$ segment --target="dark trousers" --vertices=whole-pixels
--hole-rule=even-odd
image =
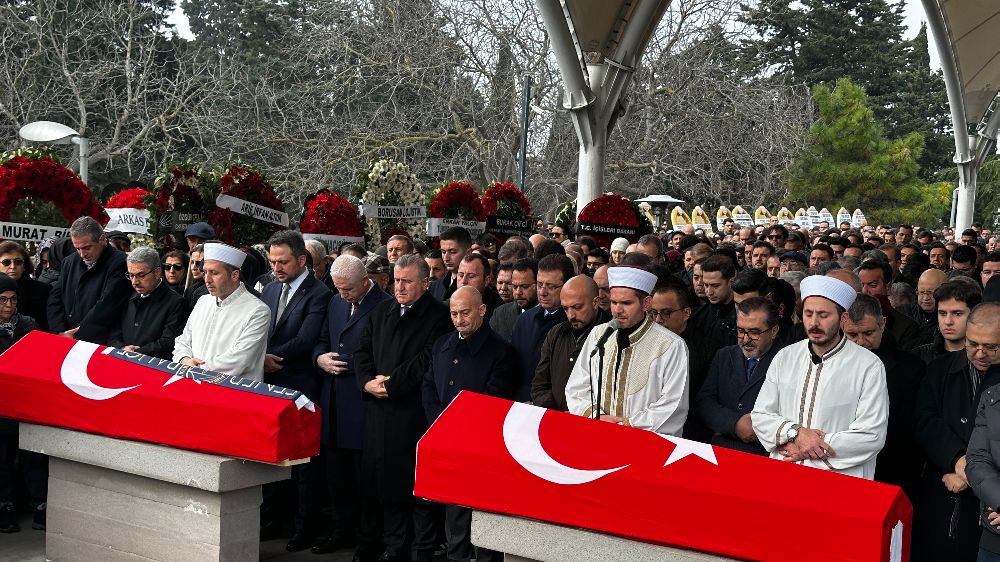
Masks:
[[[326,478],[333,509],[332,532],[355,537],[360,547],[374,551],[380,549],[382,531],[381,514],[373,500],[372,495],[362,492],[367,489],[362,483],[362,454],[361,450],[332,447],[322,444],[321,451],[326,471]]]
[[[458,562],[466,562],[474,558],[479,562],[502,562],[504,554],[484,548],[475,548],[471,542],[471,522],[472,510],[468,508],[454,505],[446,505],[445,510],[445,528],[448,545],[447,557],[449,561]]]
[[[287,523],[289,514],[293,513],[293,533],[315,534],[317,502],[314,493],[320,490],[318,479],[321,461],[320,457],[313,457],[310,462],[293,466],[290,480],[266,484],[262,487],[261,526],[268,526],[274,524],[284,527]],[[288,500],[290,497],[295,497],[294,508]]]
[[[46,501],[47,491],[48,463],[48,456],[30,451],[19,451],[18,436],[15,428],[14,432],[3,431],[0,435],[0,502],[14,501],[19,480],[17,469],[17,461],[19,457],[25,487],[31,507],[35,507]]]
[[[434,505],[427,501],[415,498],[411,501],[402,503],[388,503],[383,505],[383,541],[386,553],[395,556],[406,555],[408,544],[410,557],[414,562],[429,562],[433,555],[436,535]]]

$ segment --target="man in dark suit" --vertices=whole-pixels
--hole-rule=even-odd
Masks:
[[[539,359],[542,345],[549,331],[557,325],[567,320],[566,314],[561,307],[560,293],[563,285],[576,274],[571,259],[563,255],[551,254],[539,260],[536,288],[537,292],[538,306],[526,311],[518,317],[514,325],[511,341],[520,362],[520,380],[515,398],[519,401],[530,401],[531,385]]]
[[[711,364],[705,381],[697,395],[692,409],[714,433],[711,444],[764,456],[768,454],[758,441],[752,427],[750,414],[753,408],[772,359],[782,346],[778,340],[778,308],[765,297],[751,297],[737,305],[736,331],[739,344],[719,349]]]
[[[426,262],[418,254],[399,257],[395,266],[394,301],[385,301],[374,311],[354,357],[355,373],[365,401],[365,438],[363,454],[363,474],[372,480],[363,487],[373,490],[382,509],[383,523],[384,560],[404,560],[429,561],[433,553],[434,539],[433,511],[428,503],[413,497],[416,444],[428,426],[421,395],[421,383],[430,363],[432,343],[452,329],[447,307],[427,292],[429,269]],[[405,552],[406,544],[411,544],[411,552]]]
[[[125,254],[109,245],[100,224],[88,215],[74,221],[70,229],[70,236],[76,253],[65,257],[61,265],[59,280],[49,295],[47,310],[49,328],[51,332],[67,337],[102,344],[106,343],[109,331],[119,320],[122,307],[133,291],[126,277]]]
[[[360,559],[367,553],[376,556],[381,552],[381,512],[374,508],[362,492],[362,452],[364,436],[364,408],[361,391],[355,381],[353,357],[374,310],[381,302],[392,300],[391,296],[378,288],[368,277],[363,261],[354,256],[342,255],[335,260],[330,269],[330,277],[338,292],[329,302],[327,313],[313,356],[317,366],[325,375],[321,384],[320,404],[323,415],[321,438],[321,449],[326,471],[328,488],[333,502],[333,522],[331,534],[312,548],[314,554],[324,554],[359,544]]]
[[[493,332],[485,321],[487,309],[478,290],[468,285],[458,288],[449,301],[451,319],[456,331],[440,337],[434,344],[431,356],[431,364],[424,377],[422,386],[423,402],[429,424],[433,423],[441,413],[462,390],[466,390],[511,399],[518,382],[518,370],[512,349],[509,344]],[[502,554],[484,549],[475,549],[471,542],[471,509],[449,504],[445,509],[445,528],[448,545],[447,559],[454,561],[476,559],[483,562],[504,559]]]
[[[262,299],[271,311],[271,325],[264,365],[264,382],[300,391],[314,402],[319,401],[319,377],[312,360],[313,351],[317,344],[331,294],[328,288],[315,278],[308,269],[305,244],[301,234],[291,230],[283,230],[273,235],[268,242],[268,257],[275,280],[264,288]],[[290,551],[303,550],[311,545],[315,531],[312,511],[316,508],[313,498],[316,485],[318,460],[293,467],[293,480],[299,489],[294,532],[286,547]],[[265,527],[276,523],[268,508],[274,504],[262,508],[262,522]]]
[[[158,252],[151,247],[137,247],[130,252],[127,258],[127,274],[135,292],[121,313],[120,321],[113,327],[108,338],[108,344],[121,349],[170,360],[172,356],[176,337],[183,332],[189,312],[187,304],[183,297],[171,288],[162,275],[161,264]]]
[[[431,283],[428,291],[436,300],[443,301],[448,299],[458,286],[458,267],[472,244],[471,234],[464,227],[451,227],[440,234],[440,243],[441,257],[448,272],[443,278],[435,280]]]

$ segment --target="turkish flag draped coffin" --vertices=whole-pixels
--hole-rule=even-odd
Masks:
[[[418,443],[415,495],[440,502],[582,528],[641,541],[691,549],[750,560],[871,561],[908,561],[912,508],[902,491],[897,487],[576,416],[463,391]]]
[[[320,411],[300,392],[206,370],[185,367],[174,362],[34,331],[0,355],[0,416],[121,438],[139,440],[181,448],[272,463],[315,456],[319,451]]]

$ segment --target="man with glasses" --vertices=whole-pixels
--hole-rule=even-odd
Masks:
[[[536,290],[538,306],[519,315],[514,325],[511,338],[511,344],[518,355],[520,372],[520,377],[515,399],[522,402],[530,400],[530,387],[539,359],[542,344],[549,331],[557,325],[568,319],[561,306],[560,293],[564,283],[576,274],[571,259],[563,255],[551,254],[538,261]]]
[[[938,330],[936,304],[934,293],[938,287],[947,280],[947,275],[939,269],[929,268],[922,273],[918,279],[916,291],[916,299],[913,303],[900,306],[896,310],[908,316],[917,322],[919,334],[913,344],[915,349],[933,342]]]
[[[967,468],[967,451],[976,421],[976,414],[982,393],[999,381],[994,370],[988,369],[992,352],[981,344],[995,344],[997,331],[974,326],[970,337],[968,330],[970,313],[979,305],[980,294],[955,278],[939,286],[937,293],[940,317],[954,318],[958,321],[950,324],[953,339],[960,330],[961,338],[955,339],[949,350],[929,363],[918,394],[914,425],[917,438],[926,455],[926,462],[918,487],[913,520],[913,550],[920,560],[975,561],[977,557],[982,529],[980,525],[980,501],[969,487]]]
[[[771,362],[776,354],[783,346],[778,337],[778,308],[765,297],[750,297],[737,305],[737,344],[720,349],[715,355],[710,367],[704,384],[696,395],[692,410],[713,432],[710,442],[715,445],[764,456],[768,454],[757,438],[751,423],[751,413]]]
[[[688,350],[679,336],[658,324],[648,314],[657,277],[643,268],[632,266],[618,266],[609,269],[612,314],[618,326],[600,324],[591,331],[581,352],[566,387],[567,405],[571,413],[612,423],[640,428],[666,435],[681,436],[688,412],[690,388],[688,369]],[[603,349],[603,354],[598,354],[599,346]]]
[[[995,459],[1000,458],[996,443],[991,437],[1000,431],[1000,389],[988,387],[978,407],[975,424],[966,454],[968,461],[966,471],[969,484],[984,506],[983,530],[980,542],[979,560],[995,561],[1000,558],[1000,488],[997,484],[1000,473],[1000,467]],[[969,360],[985,380],[1000,380],[1000,304],[991,302],[980,304],[970,315],[966,350]]]
[[[586,256],[586,275],[592,277],[600,267],[609,263],[610,257],[607,251],[598,247],[589,251]]]
[[[568,236],[563,227],[559,225],[553,225],[549,230],[549,237],[561,244],[567,240]]]
[[[61,273],[57,284],[50,293],[47,308],[48,323],[51,331],[62,336],[102,344],[106,344],[109,331],[119,320],[122,308],[132,291],[127,279],[125,254],[108,245],[101,225],[93,218],[86,216],[75,220],[70,228],[70,236],[76,253],[65,257],[60,268]]]
[[[147,247],[137,247],[128,255],[126,277],[131,283],[134,292],[121,312],[120,320],[112,329],[108,338],[108,345],[124,350],[171,360],[175,338],[183,331],[189,311],[186,301],[168,286],[161,276],[160,259],[155,249]]]
[[[783,225],[778,224],[768,227],[766,236],[766,240],[776,248],[783,248],[788,239],[788,229]]]

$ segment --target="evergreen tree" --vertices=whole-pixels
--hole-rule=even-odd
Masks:
[[[918,177],[918,159],[923,149],[923,138],[915,132],[898,139],[886,139],[882,125],[876,120],[863,89],[848,79],[840,79],[834,89],[822,85],[814,87],[814,98],[819,115],[811,129],[806,147],[792,166],[788,180],[792,199],[797,204],[805,205],[822,203],[830,207],[862,208],[870,222],[895,223],[906,222],[935,226],[946,209],[948,188],[946,183],[929,186]]]
[[[948,167],[952,150],[947,134],[949,119],[945,87],[939,71],[931,73],[926,30],[922,29],[913,40],[904,40],[903,3],[883,0],[804,0],[794,3],[789,0],[765,0],[755,7],[745,6],[742,18],[757,33],[757,38],[743,44],[743,53],[748,65],[759,72],[775,74],[795,83],[833,86],[838,79],[846,77],[864,88],[871,102],[875,117],[881,122],[890,137],[902,137],[915,132],[924,136],[927,149],[919,159],[922,177],[929,178],[942,167]]]

